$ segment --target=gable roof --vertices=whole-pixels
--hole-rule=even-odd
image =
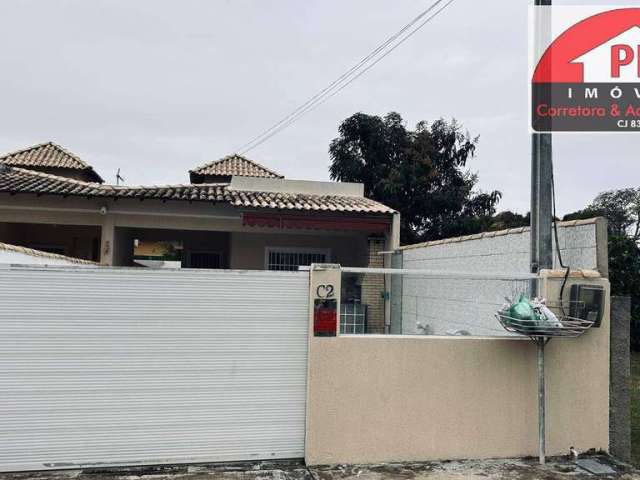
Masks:
[[[345,195],[323,195],[303,193],[245,191],[230,188],[229,183],[219,183],[153,186],[119,186],[90,183],[21,168],[0,165],[0,192],[15,194],[17,193],[50,194],[56,195],[113,198],[123,198],[195,201],[203,201],[228,204],[235,207],[298,211],[315,211],[357,213],[388,214],[395,213],[392,209],[378,202],[364,197]]]
[[[93,167],[85,162],[76,155],[60,146],[52,142],[46,142],[0,156],[0,162],[7,165],[27,168],[38,167],[71,169],[86,172],[94,181],[102,183],[104,180],[94,171]]]
[[[232,154],[206,164],[189,171],[193,180],[193,175],[232,176],[240,176],[269,178],[284,178],[284,176],[265,167],[256,162],[238,154]]]

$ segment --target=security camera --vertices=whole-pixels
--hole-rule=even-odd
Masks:
[[[108,213],[108,209],[107,206],[101,206],[99,210],[100,214],[102,215],[106,215]]]

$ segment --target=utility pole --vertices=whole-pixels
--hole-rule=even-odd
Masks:
[[[552,239],[552,177],[553,173],[552,154],[552,135],[548,133],[533,133],[531,140],[531,256],[531,273],[537,273],[542,269],[549,269],[553,267]],[[546,341],[545,337],[537,337],[538,392],[539,430],[539,460],[542,465],[546,460],[545,412],[545,388],[544,349]],[[543,15],[535,7],[534,18],[534,46],[537,59],[551,38],[551,23],[547,12]],[[538,86],[533,83],[532,88],[543,88],[538,94],[550,97],[550,90],[547,85]],[[552,6],[552,0],[534,0],[534,6]],[[532,294],[536,296],[539,292],[539,283],[535,279],[532,288]]]
[[[553,267],[552,240],[552,177],[553,173],[552,154],[552,135],[548,133],[533,133],[531,139],[531,269],[531,273],[538,273],[540,269],[548,269]],[[540,12],[534,12],[535,20],[534,44],[538,54],[547,45],[551,35],[549,17],[541,18]],[[550,88],[546,85],[537,86],[533,84],[532,88],[543,89],[538,93],[543,96],[550,97]],[[551,6],[553,0],[535,0],[535,6]]]

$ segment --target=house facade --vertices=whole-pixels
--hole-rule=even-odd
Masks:
[[[189,183],[159,186],[106,185],[90,165],[67,150],[50,142],[0,156],[0,242],[98,262],[107,266],[138,266],[137,256],[148,253],[150,244],[162,243],[172,246],[172,253],[182,268],[220,268],[262,270],[293,270],[312,263],[339,263],[346,266],[367,267],[373,259],[377,267],[382,257],[378,252],[395,248],[399,241],[399,215],[391,208],[365,197],[362,184],[288,180],[278,173],[242,156],[232,155],[191,170]],[[383,296],[381,292],[374,291],[375,303]]]

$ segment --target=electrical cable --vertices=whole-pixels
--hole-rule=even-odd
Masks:
[[[313,110],[333,97],[374,66],[419,30],[422,26],[430,21],[455,0],[449,0],[446,4],[406,36],[390,49],[372,63],[352,77],[347,81],[334,90],[307,107],[288,122],[284,124],[273,132],[247,149],[246,149],[241,153],[245,153],[254,148],[260,145],[282,130],[286,128],[296,121],[300,117]]]
[[[267,141],[272,137],[295,122],[302,116],[334,96],[375,65],[408,39],[456,0],[450,0],[419,24],[407,34],[402,37],[404,33],[437,7],[443,0],[436,0],[410,22],[380,45],[352,67],[323,89],[282,119],[260,134],[244,144],[235,151],[241,154],[246,153]],[[399,37],[399,41],[393,44]],[[385,51],[390,44],[392,46]]]
[[[551,179],[552,201],[552,218],[555,241],[556,250],[560,266],[566,269],[562,285],[561,286],[559,297],[559,302],[563,315],[567,315],[564,308],[563,295],[570,272],[570,266],[565,266],[563,262],[559,243],[559,239],[557,223],[556,207],[555,183],[553,162],[551,159]]]
[[[236,151],[240,152],[260,138],[269,133],[286,121],[315,100],[358,69],[376,55],[408,29],[412,26],[436,6],[444,0],[437,0],[405,26],[382,43],[353,66],[324,88],[317,93],[306,102],[295,109],[288,115],[258,135],[239,147]]]

